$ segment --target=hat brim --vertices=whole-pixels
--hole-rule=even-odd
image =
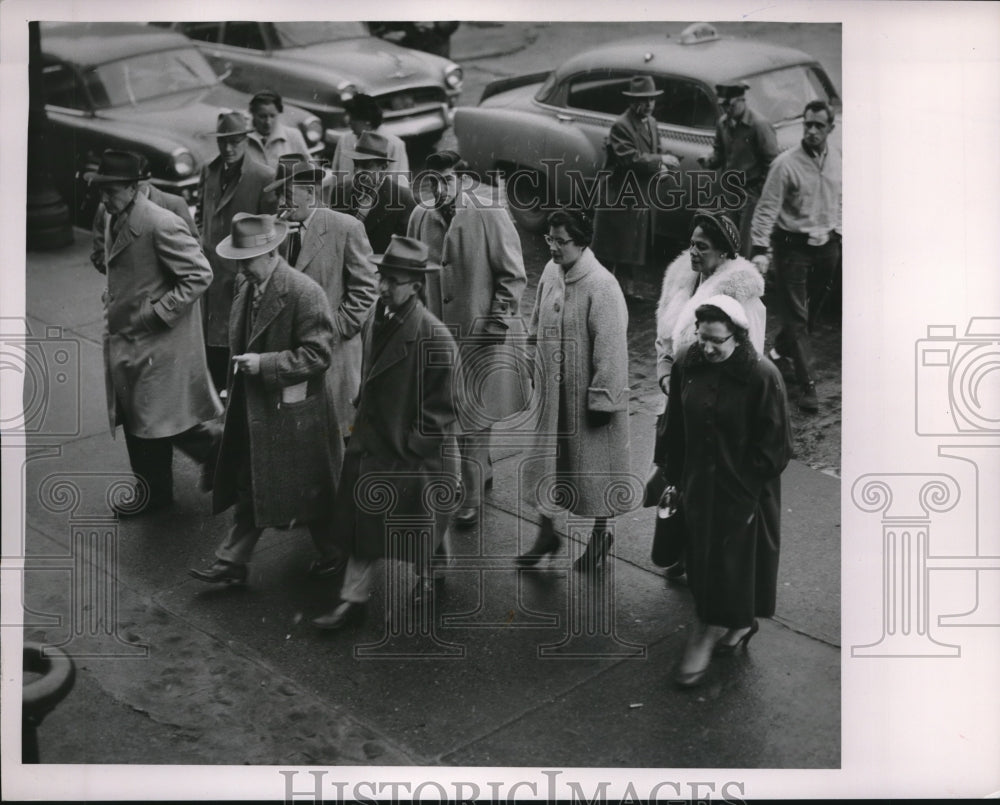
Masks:
[[[387,155],[384,156],[355,151],[348,151],[346,157],[355,161],[378,161],[395,162],[395,159]]]
[[[270,193],[280,188],[289,182],[294,180],[299,176],[305,175],[302,173],[297,173],[277,179],[264,187],[264,192]],[[321,185],[326,180],[326,174],[324,176],[310,180],[310,184]],[[300,180],[300,184],[307,184],[307,182]]]
[[[236,247],[232,245],[232,235],[226,236],[216,247],[216,254],[223,258],[236,260],[241,259],[247,259],[269,253],[280,245],[287,236],[289,229],[288,223],[277,219],[274,224],[276,239],[266,244],[249,247]]]
[[[229,132],[221,132],[215,131],[206,133],[206,136],[218,139],[239,136],[245,136],[255,131],[252,127],[245,130]]]
[[[391,257],[389,261],[384,260],[384,255],[374,255],[368,259],[381,269],[419,274],[426,274],[436,272],[441,270],[441,265],[429,262],[423,266],[403,265],[393,262]]]
[[[637,92],[627,91],[623,91],[622,94],[628,97],[641,98],[648,98],[657,97],[663,94],[664,90],[652,90],[654,91]]]
[[[84,180],[90,183],[127,183],[142,181],[146,176],[128,176],[101,174],[95,171],[84,173]]]

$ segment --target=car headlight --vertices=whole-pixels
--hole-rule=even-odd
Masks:
[[[191,175],[194,171],[196,166],[195,159],[191,152],[184,148],[180,148],[171,153],[172,166],[174,173],[181,178]]]
[[[315,117],[310,117],[302,122],[301,126],[303,134],[308,145],[314,145],[322,140],[324,133],[324,127],[319,119]]]
[[[463,72],[461,67],[457,65],[451,65],[445,72],[445,82],[449,89],[456,90],[461,88],[463,81]]]
[[[337,86],[337,89],[341,103],[345,103],[353,98],[358,93],[358,89],[354,84],[347,82],[343,82]]]

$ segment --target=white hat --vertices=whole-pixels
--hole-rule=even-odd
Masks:
[[[742,304],[734,298],[727,295],[719,294],[709,298],[702,303],[704,305],[711,305],[721,310],[731,321],[736,326],[744,330],[749,330],[749,322],[744,308]]]

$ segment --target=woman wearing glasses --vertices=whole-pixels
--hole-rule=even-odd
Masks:
[[[656,447],[666,455],[665,480],[679,490],[686,527],[687,580],[695,602],[696,620],[674,679],[680,687],[693,687],[703,680],[712,657],[745,649],[758,628],[757,618],[774,615],[780,535],[780,475],[790,458],[792,447],[785,390],[780,373],[770,361],[760,356],[748,339],[750,321],[742,305],[729,295],[713,295],[695,309],[695,342],[678,354],[670,379],[666,425]]]
[[[525,468],[524,497],[542,513],[542,524],[534,546],[516,560],[519,566],[530,567],[559,549],[561,540],[554,527],[553,515],[561,511],[596,520],[586,550],[573,564],[578,571],[592,573],[604,564],[613,539],[607,520],[633,506],[629,490],[629,471],[627,307],[619,284],[588,248],[594,233],[590,219],[581,211],[559,210],[549,215],[547,241],[551,257],[541,276],[531,321],[531,332],[535,347],[534,393],[539,407],[535,450]]]
[[[766,312],[761,297],[764,291],[764,279],[753,264],[739,255],[741,240],[735,224],[724,214],[701,210],[694,215],[689,249],[681,253],[666,270],[657,309],[656,353],[658,382],[663,393],[667,395],[674,356],[694,342],[694,310],[712,295],[724,294],[732,297],[742,304],[750,322],[749,339],[758,354],[763,354]],[[668,579],[680,579],[686,571],[682,560],[666,570]],[[653,460],[662,467],[663,457],[657,453]]]

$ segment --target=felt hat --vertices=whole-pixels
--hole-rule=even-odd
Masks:
[[[429,255],[427,246],[417,239],[396,235],[392,235],[391,241],[384,254],[371,256],[370,260],[382,269],[401,271],[406,271],[423,274],[438,271],[441,266],[428,263]]]
[[[276,171],[276,177],[274,181],[265,186],[264,191],[269,193],[283,186],[290,181],[294,181],[299,184],[322,184],[325,176],[323,169],[309,161],[305,155],[299,154],[289,154],[280,157]]]
[[[216,131],[208,133],[209,137],[222,138],[246,135],[253,131],[253,128],[246,116],[242,112],[230,110],[224,110],[219,113]]]
[[[430,154],[425,161],[425,165],[428,170],[440,172],[454,168],[458,169],[467,167],[467,165],[456,151],[450,150],[443,150]]]
[[[735,98],[742,97],[750,87],[744,83],[740,82],[731,84],[716,84],[715,89],[716,94],[720,99],[729,100]]]
[[[103,152],[98,170],[84,173],[85,180],[91,183],[124,182],[136,182],[147,177],[146,160],[137,153],[108,149]]]
[[[629,89],[622,92],[624,96],[639,98],[652,98],[663,94],[663,90],[657,90],[651,76],[645,75],[631,77]]]
[[[289,228],[286,222],[279,220],[273,215],[254,215],[247,213],[238,213],[233,217],[231,233],[216,246],[216,253],[221,257],[234,260],[247,259],[268,253],[277,247],[287,235]]]

